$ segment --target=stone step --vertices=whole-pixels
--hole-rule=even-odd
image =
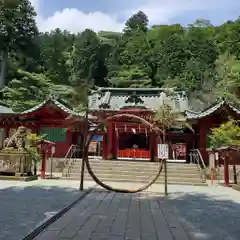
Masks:
[[[120,175],[122,176],[126,175],[127,176],[153,176],[157,174],[157,170],[155,171],[148,172],[144,171],[132,171],[132,168],[131,171],[124,169],[126,170],[121,171]],[[193,178],[199,178],[200,173],[198,171],[194,172],[184,173],[186,172],[178,172],[177,174],[174,172],[168,171],[168,177],[173,176]],[[119,175],[119,171],[110,171],[105,169],[100,171],[98,170],[93,170],[94,172],[97,176],[110,175],[115,175],[113,176]],[[72,174],[76,173],[77,174],[79,173],[79,169],[72,169],[71,172]],[[163,173],[164,172],[160,173],[163,174]]]
[[[177,180],[178,179],[171,180],[173,179],[168,179],[168,184],[174,185],[188,185],[203,186],[207,186],[207,183],[203,183],[197,179],[195,180],[197,181],[190,181],[181,179]],[[108,178],[101,178],[100,180],[104,182],[104,183],[111,182],[126,182],[141,183],[145,184],[149,182],[150,180],[137,179],[131,180],[133,179],[119,178],[112,179]],[[71,177],[63,178],[61,179],[76,180],[80,180],[80,176],[75,176]],[[162,178],[160,179],[159,179],[154,183],[159,184],[164,184],[164,179]],[[84,180],[94,180],[89,176],[85,176]]]
[[[90,161],[90,165],[94,167],[97,167],[101,168],[102,167],[107,168],[105,167],[110,168],[114,167],[123,168],[127,167],[130,168],[140,168],[155,169],[159,167],[159,163],[151,164],[137,164],[139,163],[131,164],[127,164],[123,163],[119,164],[107,163],[99,162],[101,163],[91,162]],[[168,165],[167,163],[167,167],[170,169],[174,169],[179,170],[177,169],[182,169],[186,170],[187,169],[192,170],[197,168],[197,166],[195,165],[189,165],[187,164],[182,166],[172,165]],[[73,163],[77,166],[81,166],[82,163],[79,161]]]
[[[157,172],[159,168],[159,163],[155,162],[145,162],[123,161],[101,160],[95,160],[91,159],[90,162],[92,169],[96,175],[101,181],[116,182],[127,182],[146,183],[153,179]],[[171,163],[167,163],[168,176],[168,180],[169,184],[199,185],[205,185],[201,182],[200,173],[195,164],[189,165],[191,164]],[[73,161],[69,174],[66,178],[63,174],[63,178],[67,179],[80,180],[80,172],[82,163],[80,158]],[[162,172],[159,178],[155,183],[164,183],[164,173]],[[86,169],[85,176],[85,180],[92,180],[91,176],[90,176]],[[66,166],[64,173],[68,170]]]
[[[93,171],[96,172],[107,172],[116,173],[123,172],[127,172],[131,171],[133,174],[137,173],[141,173],[148,174],[155,173],[160,169],[158,168],[151,169],[145,168],[120,168],[116,167],[116,168],[103,167],[99,168],[94,166],[91,166]],[[177,170],[175,169],[169,169],[168,167],[167,171],[170,173],[177,174],[175,175],[182,174],[198,174],[200,173],[198,169],[196,168],[192,170],[186,169]],[[80,171],[81,167],[82,166],[74,166],[76,165],[72,166],[71,171],[77,172]]]
[[[135,175],[127,174],[129,175],[123,174],[119,175],[119,174],[114,175],[110,173],[106,174],[97,174],[95,175],[99,178],[121,178],[138,179],[150,179],[156,176],[154,175],[156,174],[152,175]],[[199,182],[199,175],[191,176],[192,175],[187,175],[183,177],[176,175],[168,175],[168,178],[175,179],[185,179],[192,180],[197,179]],[[80,174],[78,173],[70,173],[69,176],[80,176]],[[164,176],[164,174],[162,174],[161,173],[160,178],[163,178]],[[85,175],[89,175],[89,176],[91,175],[87,174]]]
[[[121,160],[123,161],[117,160],[92,160],[91,158],[90,162],[91,164],[95,164],[111,166],[113,165],[116,166],[142,166],[155,166],[160,164],[157,162],[151,162],[143,161],[145,162],[139,161],[127,161]],[[177,163],[167,163],[168,167],[181,168],[196,168],[196,166],[195,164]],[[81,164],[82,159],[74,159],[75,163],[77,164]]]

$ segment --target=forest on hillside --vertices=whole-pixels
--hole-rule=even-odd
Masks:
[[[220,98],[224,97],[238,105],[240,94],[240,17],[234,21],[228,21],[219,26],[214,26],[207,20],[198,20],[184,28],[181,24],[165,25],[156,25],[149,27],[148,17],[141,10],[126,21],[125,27],[121,33],[100,31],[96,33],[90,29],[75,34],[57,29],[50,32],[39,32],[35,21],[36,14],[28,0],[0,0],[0,36],[1,70],[0,81],[1,103],[11,106],[15,111],[21,111],[39,103],[51,94],[56,96],[66,101],[76,109],[81,109],[84,103],[86,88],[107,86],[114,87],[173,87],[187,92],[193,109],[200,110]]]

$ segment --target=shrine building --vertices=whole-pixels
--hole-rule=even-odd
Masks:
[[[72,144],[82,146],[83,141],[83,137],[87,130],[87,125],[90,129],[110,116],[124,113],[125,115],[108,121],[105,130],[99,130],[92,139],[89,149],[89,155],[97,158],[108,159],[116,159],[123,160],[127,159],[153,161],[157,160],[157,146],[161,141],[154,131],[136,119],[129,116],[134,115],[139,116],[150,122],[154,122],[154,115],[158,108],[167,100],[171,108],[181,113],[192,127],[194,131],[187,128],[181,129],[169,129],[166,133],[166,140],[169,144],[169,160],[175,162],[189,162],[189,152],[193,149],[198,149],[205,163],[208,163],[207,147],[209,149],[209,136],[211,129],[226,121],[231,117],[234,119],[240,119],[240,111],[225,100],[217,101],[203,111],[196,112],[192,110],[191,105],[185,93],[181,91],[175,93],[169,97],[169,89],[155,88],[100,88],[93,91],[89,98],[89,108],[88,125],[85,116],[84,112],[76,112],[64,102],[58,99],[49,98],[38,105],[30,109],[20,113],[16,113],[4,106],[0,106],[0,131],[1,147],[5,138],[11,136],[19,126],[24,126],[33,132],[46,134],[46,139],[55,142],[56,146],[56,150],[55,157],[59,157],[64,158]],[[74,119],[78,120],[73,125]]]

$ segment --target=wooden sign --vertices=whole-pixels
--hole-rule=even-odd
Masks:
[[[168,159],[169,157],[169,149],[168,144],[158,144],[158,158],[161,159]]]
[[[53,144],[51,151],[51,152],[54,156],[55,152],[55,146]]]

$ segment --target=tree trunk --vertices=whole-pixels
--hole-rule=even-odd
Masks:
[[[38,175],[37,174],[37,165],[35,161],[34,163],[34,176]]]
[[[6,71],[7,65],[8,55],[8,51],[6,50],[2,52],[2,58],[1,67],[0,82],[0,89],[4,88],[5,84]]]

